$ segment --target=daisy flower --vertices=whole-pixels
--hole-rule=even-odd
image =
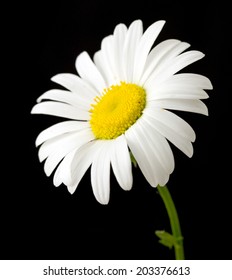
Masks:
[[[100,203],[107,204],[110,196],[110,171],[111,167],[119,185],[125,190],[130,190],[133,182],[131,156],[132,154],[144,176],[151,186],[165,185],[174,169],[174,158],[169,142],[173,144],[189,157],[193,154],[192,143],[195,139],[195,133],[188,123],[169,110],[187,111],[207,115],[207,108],[201,100],[209,97],[203,89],[213,89],[209,79],[202,75],[186,73],[177,73],[186,66],[204,57],[202,52],[192,50],[183,52],[190,47],[188,43],[173,39],[166,40],[152,47],[165,22],[161,20],[154,23],[143,32],[143,25],[141,20],[135,20],[128,28],[123,24],[118,24],[115,28],[113,34],[105,37],[102,41],[100,50],[95,53],[92,61],[87,52],[83,52],[77,57],[75,65],[79,75],[65,73],[54,76],[51,80],[67,89],[52,89],[40,96],[32,110],[32,114],[44,114],[67,118],[67,120],[56,124],[42,131],[36,139],[36,146],[40,146],[39,151],[39,161],[45,161],[44,168],[47,177],[54,173],[53,180],[55,187],[65,183],[70,193],[74,193],[80,181],[87,170],[91,165],[91,183],[94,195]]]

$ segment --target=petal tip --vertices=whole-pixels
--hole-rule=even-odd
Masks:
[[[210,90],[213,90],[213,86],[211,81],[208,79],[208,88],[206,89]]]
[[[109,202],[109,200],[103,201],[102,200],[100,201],[98,200],[99,203],[103,205],[107,205]]]
[[[58,78],[59,74],[58,74],[54,75],[54,76],[50,78],[51,81],[56,82],[57,78]]]
[[[156,21],[159,22],[163,27],[166,22],[166,20],[158,20],[160,21]]]
[[[36,113],[35,106],[37,105],[33,106],[30,112],[30,114],[35,114]]]
[[[67,186],[67,188],[70,194],[74,194],[74,193],[76,189],[75,187],[71,187]]]

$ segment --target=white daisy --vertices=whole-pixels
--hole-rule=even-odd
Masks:
[[[51,175],[54,170],[54,185],[58,186],[64,182],[70,193],[74,192],[87,169],[91,166],[91,183],[95,197],[101,204],[107,204],[109,200],[110,188],[110,165],[119,184],[125,190],[130,190],[132,186],[132,166],[130,154],[131,152],[149,184],[154,187],[166,184],[174,168],[174,158],[168,140],[189,157],[193,154],[192,143],[195,139],[195,133],[188,123],[168,109],[193,112],[207,115],[207,108],[201,100],[209,97],[203,89],[213,89],[209,79],[201,75],[186,73],[175,74],[188,65],[202,58],[205,54],[194,50],[183,52],[190,46],[188,43],[173,39],[166,40],[151,48],[166,21],[158,21],[153,24],[143,33],[142,20],[135,20],[128,28],[123,24],[118,24],[115,28],[113,34],[103,39],[100,50],[96,52],[92,61],[87,52],[81,53],[76,60],[76,68],[79,76],[72,74],[58,74],[51,79],[68,90],[53,89],[46,92],[38,98],[38,104],[32,108],[32,114],[47,114],[71,119],[54,125],[41,132],[36,141],[37,146],[41,145],[39,151],[39,158],[41,162],[45,160],[44,169],[47,176]]]

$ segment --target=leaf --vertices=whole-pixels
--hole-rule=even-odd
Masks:
[[[165,246],[169,248],[170,249],[174,246],[179,246],[178,241],[180,240],[178,240],[171,234],[163,230],[159,230],[155,231],[155,234],[160,238],[159,243],[160,243]]]

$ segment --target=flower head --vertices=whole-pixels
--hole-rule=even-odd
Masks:
[[[91,166],[91,183],[95,197],[101,204],[107,204],[109,200],[110,188],[110,165],[119,184],[125,190],[130,190],[132,186],[132,167],[130,153],[132,153],[147,181],[154,187],[166,184],[174,168],[174,157],[168,141],[173,144],[189,157],[193,154],[192,143],[195,139],[195,133],[188,123],[169,110],[178,110],[199,113],[207,115],[207,108],[201,100],[208,97],[204,89],[213,89],[209,79],[201,75],[186,73],[175,74],[188,65],[202,58],[204,54],[198,51],[184,51],[191,46],[187,43],[172,39],[166,40],[152,47],[165,22],[160,20],[153,24],[143,33],[142,20],[135,20],[128,28],[123,24],[117,25],[112,35],[106,37],[102,40],[101,49],[96,52],[92,61],[87,52],[81,53],[76,60],[76,68],[79,75],[69,74],[59,74],[53,77],[53,81],[63,86],[66,90],[54,89],[46,92],[37,99],[38,103],[32,108],[32,113],[53,115],[70,119],[54,125],[41,132],[36,141],[37,146],[41,145],[39,151],[39,158],[41,162],[45,160],[44,169],[48,177],[54,171],[54,185],[58,186],[64,182],[70,193],[74,192],[87,169]]]

